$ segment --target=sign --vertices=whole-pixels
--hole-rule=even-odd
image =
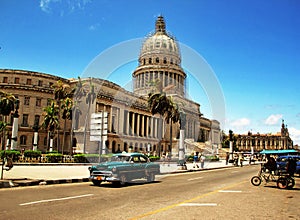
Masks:
[[[91,114],[90,131],[90,141],[100,141],[107,140],[108,118],[107,120],[108,114],[107,112],[101,112],[99,113],[93,113]]]

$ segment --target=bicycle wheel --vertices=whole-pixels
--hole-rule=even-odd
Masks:
[[[260,185],[262,181],[260,177],[258,176],[253,176],[251,179],[251,183],[255,186],[259,186]]]
[[[295,180],[292,178],[288,178],[287,181],[287,189],[292,189],[293,188],[295,184]]]
[[[277,187],[280,189],[286,189],[288,185],[288,181],[286,177],[279,177],[277,181]]]

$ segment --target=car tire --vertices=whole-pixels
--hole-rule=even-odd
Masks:
[[[121,174],[120,177],[119,185],[122,186],[126,186],[127,182],[127,178],[125,174]]]
[[[277,181],[277,187],[280,189],[286,189],[288,186],[288,181],[286,177],[279,177]]]
[[[96,186],[100,186],[101,182],[102,181],[96,180],[92,180],[93,184]]]
[[[148,176],[147,177],[147,182],[154,182],[155,180],[155,174],[151,172],[150,172]]]
[[[288,181],[287,185],[287,189],[292,189],[295,185],[295,180],[293,178],[289,178]]]

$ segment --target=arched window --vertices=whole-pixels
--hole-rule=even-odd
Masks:
[[[149,64],[152,64],[152,58],[149,58]]]
[[[159,63],[159,57],[156,57],[156,63]]]
[[[163,62],[165,65],[167,63],[167,59],[168,58],[164,57]]]

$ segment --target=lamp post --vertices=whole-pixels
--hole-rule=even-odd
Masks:
[[[13,114],[13,123],[11,139],[11,148],[12,150],[16,149],[17,145],[18,129],[18,122],[19,116],[18,112],[19,106],[19,99],[16,99],[15,102],[15,112]]]

